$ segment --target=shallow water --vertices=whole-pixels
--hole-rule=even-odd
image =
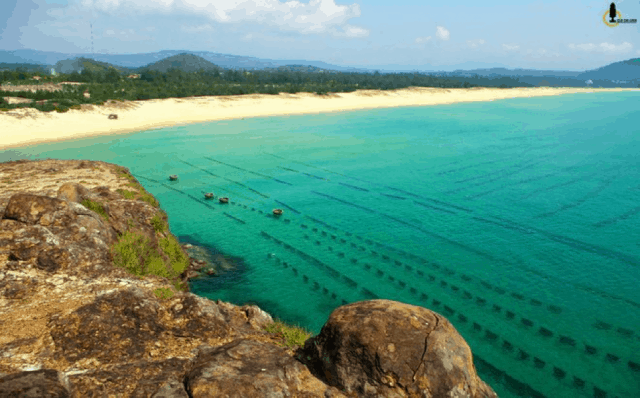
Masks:
[[[318,332],[332,310],[341,304],[379,297],[427,307],[447,317],[470,344],[479,374],[503,397],[534,396],[537,392],[546,397],[640,396],[640,156],[640,97],[635,93],[593,93],[426,107],[382,109],[308,116],[261,118],[216,122],[0,151],[0,161],[29,158],[93,159],[127,166],[168,212],[172,232],[183,240],[204,245],[241,259],[236,268],[217,277],[193,282],[193,293],[239,304],[254,303],[275,316]],[[227,205],[204,200],[203,191],[231,198]],[[276,219],[271,213],[272,208],[282,208],[285,214]],[[169,174],[179,174],[179,181],[168,181]]]

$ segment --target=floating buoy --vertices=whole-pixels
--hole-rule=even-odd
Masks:
[[[206,199],[210,199],[214,198],[214,194],[212,193],[205,193],[205,197]]]
[[[226,197],[221,197],[219,200],[220,203],[228,203],[229,201],[230,200]]]
[[[274,209],[273,212],[274,215],[278,216],[283,214],[283,210],[281,209]]]
[[[174,181],[178,179],[178,176],[176,175],[172,175],[168,178],[173,181]]]

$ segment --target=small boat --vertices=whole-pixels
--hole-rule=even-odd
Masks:
[[[210,199],[214,198],[214,194],[212,193],[205,193],[205,197],[206,199]]]
[[[274,209],[273,212],[274,215],[278,216],[283,214],[283,210],[281,209]]]
[[[219,202],[222,203],[228,203],[229,201],[230,200],[226,197],[221,197],[220,199],[219,197]]]
[[[170,175],[169,179],[173,181],[177,180],[178,178],[178,176],[176,175]]]

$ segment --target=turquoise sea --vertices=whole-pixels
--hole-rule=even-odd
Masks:
[[[636,92],[577,94],[422,107],[395,108],[285,117],[257,118],[207,123],[0,151],[0,161],[28,158],[93,159],[127,166],[169,215],[171,231],[183,241],[199,244],[235,259],[235,269],[192,283],[193,293],[238,304],[255,303],[274,316],[318,332],[332,311],[341,304],[374,298],[385,298],[427,307],[446,316],[471,346],[478,373],[503,397],[640,397],[640,93]],[[203,199],[203,191],[230,198],[229,205]],[[278,219],[271,214],[275,207],[285,211]],[[169,174],[179,174],[178,181],[168,181]]]

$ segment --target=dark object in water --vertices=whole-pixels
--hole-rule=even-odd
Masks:
[[[621,358],[617,356],[609,353],[607,353],[605,357],[608,362],[613,363],[617,363],[620,359]]]
[[[212,193],[205,193],[205,197],[206,199],[210,199],[214,198],[214,194]]]
[[[576,344],[576,340],[570,337],[560,335],[559,342],[562,344],[573,346],[577,345]]]
[[[547,307],[549,311],[556,314],[560,314],[562,311],[563,310],[559,307],[554,305],[550,305]]]
[[[566,372],[563,370],[559,368],[554,366],[553,371],[554,377],[556,377],[558,379],[562,379],[566,376]]]
[[[610,330],[612,327],[612,325],[599,320],[598,319],[594,325],[595,328],[602,330]]]
[[[176,175],[170,175],[169,178],[171,181],[174,181],[178,179],[178,176]]]
[[[636,363],[632,361],[629,361],[628,363],[628,367],[634,371],[639,372],[640,372],[640,364]]]
[[[574,376],[573,379],[573,386],[577,388],[584,388],[585,384],[585,382],[584,380]]]
[[[118,118],[117,114],[109,114],[108,119],[118,119]]]
[[[485,333],[486,338],[491,341],[493,341],[497,340],[498,336],[497,334],[488,330],[486,330]]]
[[[518,350],[518,359],[521,360],[526,360],[528,359],[530,355],[524,351],[520,349]]]
[[[528,327],[529,327],[533,326],[533,322],[530,320],[525,318],[521,318],[521,320],[522,324]]]
[[[512,344],[508,341],[504,340],[503,343],[502,348],[506,350],[507,351],[513,351],[514,348]]]
[[[591,355],[595,355],[597,353],[597,349],[595,347],[588,345],[585,344],[585,352]]]
[[[554,334],[550,330],[543,327],[540,327],[539,332],[542,336],[546,337],[550,337]]]
[[[220,199],[219,197],[219,202],[225,204],[223,203],[228,203],[229,201],[230,200],[226,197],[221,197]]]
[[[516,316],[515,315],[513,312],[509,311],[507,311],[506,314],[507,319],[512,319]]]
[[[283,214],[283,210],[281,209],[273,209],[273,214],[276,216],[282,215]]]
[[[536,368],[543,369],[546,364],[547,363],[543,361],[536,357],[534,357],[534,365]]]

